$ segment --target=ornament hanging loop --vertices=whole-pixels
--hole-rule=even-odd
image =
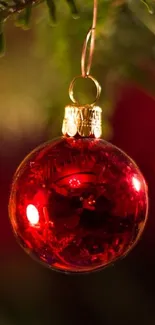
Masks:
[[[95,45],[95,37],[97,18],[98,0],[94,0],[93,18],[92,26],[88,32],[88,33],[85,40],[83,47],[81,59],[81,73],[83,77],[85,77],[89,76],[91,68],[93,56]],[[87,51],[89,42],[90,40],[90,45],[88,57],[88,61],[86,64],[86,61]]]
[[[90,79],[93,81],[96,87],[97,93],[96,92],[96,97],[93,103],[88,106],[94,106],[97,100],[99,99],[101,91],[101,87],[97,80],[93,77],[90,74],[95,45],[95,36],[96,30],[97,16],[98,4],[98,0],[94,0],[93,15],[93,17],[92,26],[88,32],[83,46],[81,58],[81,76],[76,76],[72,81],[69,88],[69,96],[73,103],[80,106],[80,103],[75,99],[74,94],[74,85],[77,79],[81,78]],[[87,58],[87,51],[88,53],[88,61]],[[89,45],[89,50],[88,51],[88,47]],[[89,42],[90,43],[90,47],[89,44]]]
[[[89,75],[83,77],[82,75],[80,76],[76,76],[72,81],[69,88],[69,96],[72,102],[77,105],[80,106],[81,104],[76,99],[74,96],[74,87],[75,83],[77,80],[78,79],[82,78],[87,79],[91,79],[94,83],[96,87],[96,97],[93,103],[89,104],[89,106],[94,106],[98,99],[99,99],[101,92],[101,87],[99,83],[93,76]]]

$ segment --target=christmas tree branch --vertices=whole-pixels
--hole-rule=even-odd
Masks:
[[[1,22],[5,20],[11,15],[20,12],[28,7],[37,5],[45,0],[0,0],[0,20]],[[55,0],[46,0],[47,6],[48,6],[50,15],[54,21],[56,18]],[[66,0],[71,9],[72,14],[76,15],[78,13],[77,8],[75,2],[75,0]]]

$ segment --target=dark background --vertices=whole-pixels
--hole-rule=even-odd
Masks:
[[[122,59],[111,61],[114,56],[113,47],[106,54],[104,64],[102,65],[103,52],[102,47],[103,40],[100,28],[94,72],[104,88],[101,103],[103,107],[103,131],[104,137],[128,153],[137,163],[145,176],[149,189],[149,201],[150,205],[147,225],[142,238],[134,249],[126,258],[107,268],[102,271],[85,275],[68,275],[48,270],[35,262],[18,246],[12,233],[7,209],[12,177],[17,166],[29,151],[42,142],[60,134],[63,107],[68,103],[67,88],[70,80],[79,70],[79,65],[81,45],[85,35],[85,28],[89,26],[89,16],[86,9],[83,13],[85,27],[81,28],[82,21],[73,21],[68,14],[52,32],[46,25],[44,15],[44,10],[30,31],[24,32],[15,28],[11,21],[6,25],[7,49],[5,57],[0,60],[0,104],[1,108],[0,123],[0,200],[1,204],[0,223],[0,325],[58,325],[83,324],[108,325],[155,325],[155,319],[155,189],[155,100],[153,96],[155,83],[154,72],[153,44],[155,40],[154,34],[144,25],[139,23],[134,16],[134,26],[138,41],[143,34],[148,40],[148,44],[142,37],[136,54],[139,59],[135,61],[125,60],[128,49],[121,47],[119,42],[113,46],[118,48],[117,58],[122,55]],[[133,53],[134,49],[132,34],[133,24],[130,24],[130,13],[126,14],[125,26],[130,25],[131,34],[128,27],[128,40],[129,48]],[[77,35],[76,41],[73,48],[73,35]],[[124,71],[133,71],[135,66],[136,73],[124,73]],[[142,47],[148,47],[144,55],[142,51]],[[113,44],[111,39],[107,38],[107,44]],[[75,47],[79,50],[73,58]],[[73,27],[72,31],[68,27],[70,23]]]

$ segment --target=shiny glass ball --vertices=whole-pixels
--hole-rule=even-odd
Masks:
[[[64,137],[44,144],[37,148],[27,156],[18,168],[13,180],[9,204],[9,215],[14,232],[20,244],[30,255],[50,268],[66,272],[88,272],[102,268],[127,254],[136,243],[143,231],[147,217],[148,205],[147,186],[141,173],[134,161],[121,150],[104,140],[89,138],[68,138]]]

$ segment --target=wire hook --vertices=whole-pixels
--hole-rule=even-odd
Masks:
[[[83,77],[87,77],[89,76],[92,64],[93,55],[95,46],[95,40],[97,17],[98,4],[98,0],[94,0],[93,17],[93,19],[92,26],[88,32],[88,33],[85,40],[83,47],[81,59],[81,72]],[[90,47],[89,51],[88,62],[86,62],[86,58],[88,46],[89,40],[90,42]]]

